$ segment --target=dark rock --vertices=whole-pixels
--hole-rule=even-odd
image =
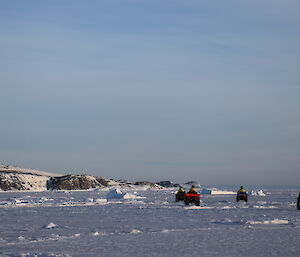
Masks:
[[[196,181],[189,181],[184,184],[189,185],[194,185],[195,186],[200,184]]]
[[[7,191],[14,190],[30,190],[32,189],[37,190],[41,190],[46,189],[46,180],[48,180],[48,177],[35,175],[33,174],[21,173],[14,171],[2,171],[4,170],[0,171],[0,190]]]
[[[135,182],[134,186],[135,185],[142,186],[149,186],[153,188],[160,188],[162,187],[152,182],[146,181],[138,181],[140,182]]]
[[[22,181],[16,176],[11,176],[11,178],[9,180],[0,175],[0,189],[4,191],[15,190],[23,190],[26,188],[22,185]]]
[[[181,185],[177,184],[172,183],[174,182],[168,181],[159,181],[161,182],[156,182],[156,184],[161,186],[164,187],[178,187]]]
[[[63,176],[57,177],[53,177],[48,181],[47,185],[47,189],[50,190],[73,190],[88,189],[97,188],[110,185],[109,184],[109,182],[103,178],[84,175],[67,175]]]
[[[133,185],[133,183],[127,180],[119,179],[121,180],[116,180],[115,182],[119,184],[121,186],[129,186],[129,187]]]

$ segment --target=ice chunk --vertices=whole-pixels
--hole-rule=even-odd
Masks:
[[[141,231],[137,229],[131,229],[133,230],[129,233],[133,234],[137,234],[142,232]]]
[[[99,198],[94,201],[98,204],[106,204],[107,203],[107,199],[103,199]]]
[[[52,222],[50,222],[46,227],[46,228],[51,229],[56,227],[57,225]]]
[[[124,199],[124,197],[126,193],[123,193],[119,188],[115,188],[117,189],[114,189],[110,191],[109,192],[107,195],[107,199]]]
[[[265,196],[266,195],[263,190],[257,190],[259,191],[253,190],[251,192],[252,197],[253,196]]]
[[[129,200],[138,199],[142,199],[145,197],[138,196],[138,195],[125,192],[123,192],[118,188],[111,190],[107,195],[107,199],[122,199]]]

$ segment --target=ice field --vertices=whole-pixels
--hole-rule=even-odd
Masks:
[[[265,190],[265,196],[253,193],[249,195],[248,203],[235,201],[235,195],[201,195],[201,206],[197,207],[193,205],[186,207],[183,202],[175,202],[175,190],[156,190],[136,187],[132,189],[123,189],[110,192],[108,188],[92,191],[0,192],[0,201],[1,222],[0,231],[0,256],[178,256],[294,256],[300,256],[300,211],[296,211],[296,201],[298,190]]]

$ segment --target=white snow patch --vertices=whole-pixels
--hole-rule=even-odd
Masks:
[[[250,194],[253,196],[266,196],[266,195],[263,190],[257,190],[259,191],[253,190],[252,190]]]
[[[229,209],[233,209],[237,207],[233,206],[224,206],[222,207],[217,208],[220,209],[226,209],[224,210]]]
[[[137,229],[132,229],[130,233],[131,234],[136,234],[141,233],[141,231]]]
[[[100,205],[103,204],[101,205],[107,204],[107,199],[103,199],[99,198],[95,200],[96,203]]]
[[[201,194],[217,195],[232,195],[237,193],[232,191],[227,191],[219,190],[215,188],[207,188],[209,189],[203,188],[201,192]]]
[[[124,199],[129,199],[127,200],[132,199],[145,199],[145,197],[141,197],[141,196],[129,193],[127,193],[124,195]]]
[[[247,221],[247,224],[255,225],[258,224],[264,224],[262,225],[271,224],[279,225],[282,224],[289,224],[289,220],[274,219],[274,220],[257,221],[251,221],[253,220]]]
[[[267,204],[267,202],[265,201],[259,201],[256,203],[263,205]]]
[[[97,232],[92,233],[92,236],[99,236],[99,232],[95,231]]]
[[[192,210],[197,209],[212,209],[215,207],[203,206],[187,206],[189,207],[184,207],[184,209]]]
[[[275,209],[279,207],[275,206],[264,206],[254,205],[253,208],[262,209]]]

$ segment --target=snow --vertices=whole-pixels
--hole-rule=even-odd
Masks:
[[[274,219],[272,220],[256,221],[248,221],[247,223],[252,225],[261,224],[265,225],[268,224],[273,224],[278,225],[285,224],[289,224],[289,221],[288,220]]]
[[[124,199],[131,200],[138,199],[142,199],[145,197],[142,197],[136,194],[136,192],[132,193],[126,192],[122,192],[120,188],[117,188],[110,190],[108,194],[107,195],[107,200],[112,199]]]
[[[252,190],[250,194],[250,195],[255,196],[266,196],[266,195],[263,190],[257,190],[259,191],[253,190]]]
[[[300,212],[296,210],[295,204],[298,192],[294,190],[269,190],[263,199],[256,195],[250,195],[248,202],[236,202],[235,195],[201,195],[201,206],[185,206],[183,202],[175,202],[174,190],[141,190],[137,187],[132,188],[110,187],[109,191],[101,190],[88,191],[0,192],[1,225],[0,230],[0,256],[113,256],[117,257],[122,256],[221,256],[258,256],[299,256]],[[108,198],[109,193],[116,198]]]
[[[56,227],[57,225],[52,222],[50,222],[46,227],[47,229],[51,229]]]
[[[219,195],[230,195],[235,194],[237,193],[233,191],[229,191],[219,190],[215,188],[211,188],[207,189],[208,188],[203,188],[201,192],[201,194]]]

